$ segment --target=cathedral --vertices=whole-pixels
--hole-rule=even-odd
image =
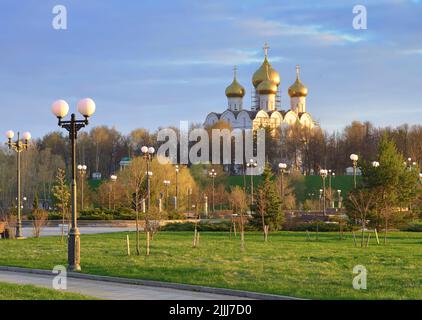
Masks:
[[[212,112],[207,115],[204,126],[211,126],[219,121],[224,121],[230,124],[233,129],[257,129],[263,127],[268,127],[272,129],[276,129],[284,125],[298,124],[312,129],[316,124],[310,114],[306,112],[306,98],[308,93],[308,89],[301,81],[299,75],[299,66],[296,67],[296,81],[288,88],[288,93],[290,97],[290,108],[286,111],[281,109],[280,79],[280,75],[271,65],[268,60],[268,45],[264,45],[264,52],[265,56],[262,64],[252,77],[252,101],[250,110],[244,109],[243,101],[245,94],[245,89],[238,81],[235,66],[233,82],[226,89],[225,93],[227,98],[227,108],[223,113]]]

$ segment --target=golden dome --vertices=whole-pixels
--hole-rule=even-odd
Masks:
[[[245,91],[244,87],[239,84],[236,77],[236,68],[235,71],[234,78],[231,84],[226,88],[225,93],[227,97],[244,97],[245,93]]]
[[[268,61],[267,57],[266,55],[263,63],[260,67],[254,74],[252,80],[252,82],[255,88],[265,79],[266,75],[266,68],[268,67],[269,78],[278,86],[280,83],[280,76],[278,72],[274,70]]]
[[[278,89],[278,87],[276,83],[270,78],[269,65],[266,65],[265,68],[264,79],[258,85],[257,90],[259,94],[276,94]]]
[[[308,93],[308,90],[306,86],[300,81],[299,74],[299,66],[297,66],[296,69],[297,77],[296,75],[296,80],[293,85],[289,87],[288,92],[289,96],[292,97],[306,97]]]

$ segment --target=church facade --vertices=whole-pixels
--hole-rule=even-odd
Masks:
[[[306,98],[308,94],[308,89],[301,81],[299,75],[299,66],[296,67],[296,81],[289,87],[288,92],[290,99],[290,107],[286,110],[282,110],[281,103],[280,84],[281,82],[279,73],[272,67],[268,60],[268,45],[264,45],[264,51],[265,55],[263,63],[253,75],[252,80],[252,101],[250,111],[244,108],[245,89],[238,81],[235,67],[233,81],[226,89],[225,93],[227,98],[227,108],[223,113],[213,112],[209,113],[205,119],[204,126],[211,126],[219,121],[224,121],[230,124],[233,129],[257,129],[263,127],[268,127],[272,129],[276,129],[284,125],[288,125],[298,124],[312,129],[316,124],[312,117],[306,110]]]

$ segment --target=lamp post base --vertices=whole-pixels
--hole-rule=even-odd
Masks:
[[[68,245],[68,271],[81,271],[80,262],[80,233],[78,228],[71,228],[69,232]]]

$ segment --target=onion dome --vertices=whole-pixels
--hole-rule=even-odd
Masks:
[[[293,85],[289,87],[288,92],[289,96],[292,97],[306,97],[308,93],[308,90],[306,86],[300,81],[299,75],[299,71],[300,69],[298,65],[296,68],[296,80],[293,84]]]
[[[235,66],[234,71],[234,78],[231,84],[226,88],[225,93],[227,97],[238,97],[243,98],[245,95],[245,88],[238,83],[236,73],[237,69]]]
[[[252,80],[252,82],[255,88],[265,79],[266,75],[266,69],[268,66],[268,70],[270,81],[271,79],[273,83],[278,86],[280,83],[280,76],[278,72],[274,70],[268,61],[267,57],[265,57],[264,61],[260,68],[254,73]]]
[[[264,46],[264,50],[265,56],[264,61],[260,67],[254,74],[252,80],[253,85],[256,89],[260,83],[266,79],[267,68],[268,66],[268,73],[270,80],[272,80],[278,87],[280,83],[280,76],[278,72],[273,69],[271,65],[268,61],[268,51],[269,47],[267,43]]]
[[[276,83],[272,80],[270,78],[269,71],[269,67],[270,66],[266,65],[266,69],[265,76],[263,81],[258,84],[257,90],[259,94],[276,94],[278,89],[278,87]]]

